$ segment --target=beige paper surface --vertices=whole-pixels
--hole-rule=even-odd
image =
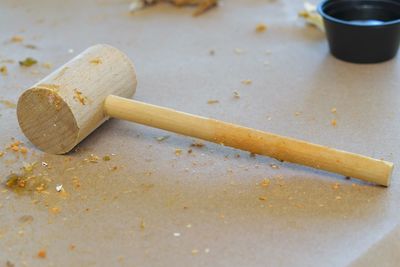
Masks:
[[[359,65],[342,62],[330,56],[324,34],[314,28],[306,26],[296,13],[302,9],[302,2],[285,0],[269,1],[224,1],[222,6],[195,18],[191,16],[193,9],[160,5],[132,15],[128,12],[129,1],[4,1],[0,2],[0,66],[7,65],[8,75],[0,75],[0,151],[7,152],[0,159],[0,178],[3,183],[11,171],[18,172],[23,163],[37,162],[34,172],[35,177],[42,175],[46,187],[43,192],[34,185],[18,194],[2,185],[0,193],[0,266],[5,266],[7,261],[18,266],[366,266],[396,266],[398,259],[400,185],[397,167],[399,145],[400,67],[398,58],[382,64]],[[134,124],[113,120],[106,123],[80,144],[79,151],[63,156],[46,155],[34,148],[25,138],[19,129],[14,109],[7,107],[5,100],[14,102],[25,89],[89,46],[98,43],[108,43],[124,51],[135,63],[139,79],[135,99],[215,118],[395,162],[392,185],[388,188],[378,187],[335,175],[290,164],[208,143],[203,147],[191,147],[193,139]],[[12,137],[24,142],[28,150],[27,156],[4,148],[13,143]],[[21,68],[17,62],[27,57],[36,58],[40,63],[29,68]],[[255,26],[261,22],[267,23],[268,29],[265,33],[255,33]],[[15,34],[23,37],[22,43],[8,42]],[[65,192],[56,192],[56,186],[62,184]],[[52,69],[45,68],[42,63],[52,63]],[[46,252],[45,259],[37,255],[42,250]],[[207,104],[207,100],[219,100],[217,104]],[[246,79],[253,81],[250,85],[241,84]],[[27,44],[36,45],[36,49],[25,48]],[[155,139],[166,135],[170,137],[160,141]],[[111,160],[103,160],[104,155],[110,155]],[[234,97],[235,90],[240,96],[239,100]],[[9,58],[16,63],[6,63]]]

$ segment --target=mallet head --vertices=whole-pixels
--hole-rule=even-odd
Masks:
[[[31,87],[20,96],[17,107],[17,114],[20,127],[27,138],[36,146],[46,152],[56,154],[63,154],[68,152],[100,125],[108,119],[108,115],[104,113],[103,104],[106,97],[112,95],[131,98],[135,92],[137,81],[134,66],[127,56],[117,49],[108,45],[94,45]]]

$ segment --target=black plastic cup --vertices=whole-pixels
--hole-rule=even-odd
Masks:
[[[331,53],[336,57],[342,60],[357,63],[375,63],[385,61],[395,57],[400,44],[400,0],[329,0],[321,2],[318,6],[318,11],[323,18],[328,41]]]

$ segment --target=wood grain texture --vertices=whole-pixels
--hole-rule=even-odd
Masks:
[[[274,158],[348,176],[386,186],[389,186],[393,167],[392,163],[356,154],[298,140],[229,123],[190,114],[133,100],[129,100],[116,96],[108,96],[105,102],[105,111],[109,116],[142,124],[202,139],[262,155],[270,156]]]
[[[120,51],[108,45],[96,45],[89,48],[73,59],[36,84],[22,95],[19,100],[17,110],[19,123],[23,132],[31,142],[45,152],[56,154],[66,153],[87,136],[108,118],[103,111],[103,104],[105,97],[111,94],[126,97],[132,97],[136,88],[136,75],[132,62]]]

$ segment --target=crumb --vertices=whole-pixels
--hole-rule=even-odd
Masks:
[[[172,236],[179,237],[181,236],[181,234],[177,232],[172,234],[174,235]]]
[[[111,159],[112,158],[108,155],[106,155],[103,157],[103,161],[110,161]]]
[[[14,35],[16,36],[11,37],[10,41],[13,43],[18,43],[23,42],[24,38],[23,37],[19,35]]]
[[[338,110],[334,107],[331,109],[331,113],[336,113],[337,111]]]
[[[175,155],[180,156],[182,152],[182,149],[175,149]]]
[[[295,112],[294,115],[297,116],[301,115],[303,113],[301,112]]]
[[[20,146],[22,143],[23,142],[16,140],[18,141],[15,141],[7,147],[9,148],[7,149],[13,150],[11,151],[18,152],[20,150]]]
[[[0,151],[0,156],[1,158],[4,154],[4,152],[2,151]]]
[[[324,27],[322,18],[318,12],[316,6],[308,2],[305,2],[304,5],[304,10],[303,10],[298,13],[298,16],[304,18],[308,24],[316,27],[323,31],[324,31]]]
[[[279,166],[275,164],[270,164],[270,167],[273,169],[279,169]]]
[[[82,92],[78,91],[80,90],[74,89],[74,95],[73,99],[74,99],[78,102],[83,105],[85,105],[87,101],[87,98],[84,96],[83,96]]]
[[[341,200],[343,198],[341,196],[337,196],[336,195],[335,200]]]
[[[75,188],[79,188],[80,186],[80,182],[78,177],[76,176],[75,175],[72,179],[72,183]]]
[[[90,61],[91,64],[97,64],[95,65],[99,64],[102,64],[102,60],[99,58],[95,58],[91,60]]]
[[[267,29],[267,25],[263,23],[259,23],[257,24],[255,29],[257,33],[261,33],[266,31]]]
[[[190,149],[186,152],[189,154],[190,154],[194,151],[191,149]]]
[[[233,92],[233,96],[235,99],[239,99],[240,98],[240,94],[236,91]]]
[[[204,144],[203,143],[198,141],[194,141],[190,146],[192,147],[196,147],[200,148],[204,147]]]
[[[140,225],[140,229],[143,230],[145,229],[145,223],[143,219],[141,219]]]
[[[43,250],[40,250],[37,254],[38,257],[41,258],[46,258],[47,254],[45,250],[41,249]]]
[[[36,46],[32,44],[28,44],[24,45],[26,48],[31,49],[37,49],[37,46]]]
[[[70,251],[75,250],[76,246],[74,244],[70,244],[69,247],[69,249],[72,250]]]
[[[41,161],[41,165],[44,167],[48,167],[48,163],[47,163],[43,161],[42,163]]]
[[[166,136],[156,137],[155,139],[159,142],[161,142],[169,138],[171,136],[167,135]]]
[[[267,197],[265,196],[261,196],[260,195],[259,200],[264,201],[268,200],[267,199]]]
[[[261,182],[261,186],[264,187],[268,187],[270,184],[270,180],[266,178],[262,180],[264,181]]]
[[[208,99],[207,104],[215,104],[219,103],[219,100],[209,100]]]
[[[56,185],[56,191],[59,192],[63,191],[63,186],[61,183],[60,185]]]
[[[26,147],[22,147],[21,146],[20,151],[22,154],[26,154],[28,151]]]
[[[198,254],[199,251],[197,249],[193,249],[192,252],[193,256],[194,255]]]
[[[19,65],[23,67],[30,67],[36,64],[37,64],[37,60],[30,57],[27,57],[25,60],[21,61],[19,61]]]
[[[11,261],[7,261],[6,263],[6,267],[15,267],[15,263],[14,265]]]
[[[331,125],[335,127],[336,125],[337,127],[337,121],[338,120],[335,119],[331,120]]]
[[[215,55],[215,50],[214,49],[210,49],[209,51],[209,55],[211,55],[211,56]]]
[[[336,190],[337,189],[339,189],[340,185],[339,183],[336,183],[332,185],[332,188]]]
[[[3,65],[5,66],[1,66],[0,69],[0,73],[4,75],[7,75],[8,71],[7,66]]]
[[[210,249],[209,248],[205,248],[204,251],[205,253],[209,253],[210,251]]]
[[[89,154],[91,155],[89,157],[84,159],[84,161],[92,163],[98,163],[99,159],[99,157],[93,154]]]
[[[252,80],[246,79],[247,80],[242,80],[241,83],[245,85],[251,85],[252,84]]]

